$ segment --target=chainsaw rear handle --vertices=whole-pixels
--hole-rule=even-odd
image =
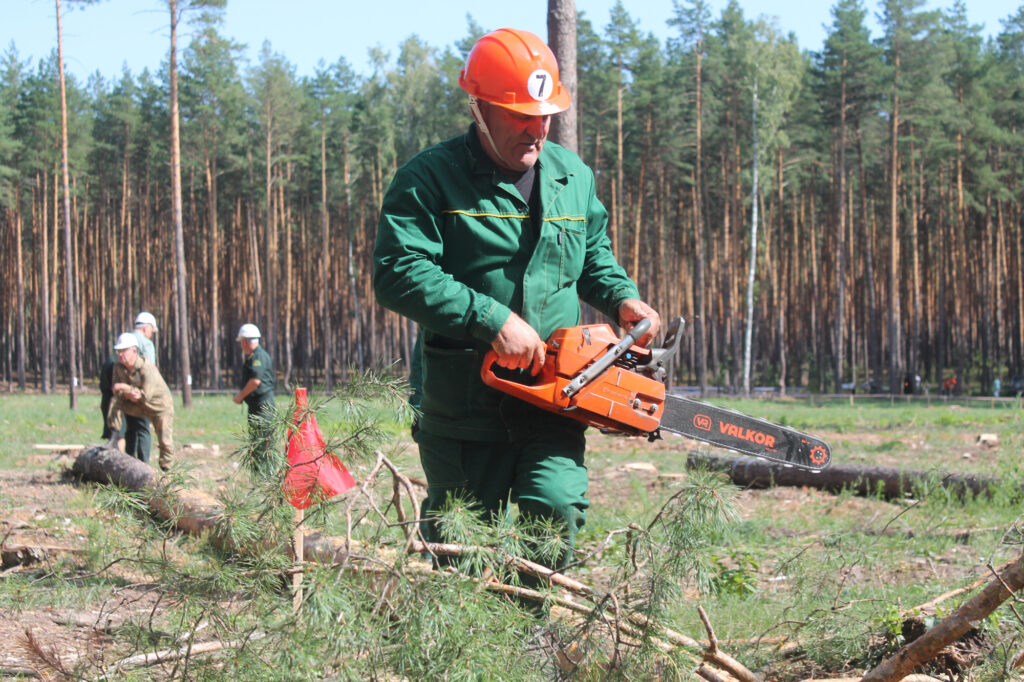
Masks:
[[[485,385],[501,390],[512,395],[520,397],[529,401],[531,397],[545,403],[549,402],[552,394],[552,383],[543,383],[536,385],[528,385],[501,378],[494,373],[493,368],[499,359],[496,351],[492,349],[485,354],[481,369],[481,377]]]
[[[578,374],[567,384],[562,389],[562,394],[569,398],[577,393],[591,381],[603,373],[623,354],[636,344],[639,340],[650,328],[652,322],[647,318],[641,318],[634,326],[620,341],[586,369]]]

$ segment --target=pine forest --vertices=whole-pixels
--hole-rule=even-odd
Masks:
[[[969,20],[962,0],[942,11],[925,11],[923,0],[837,0],[820,53],[801,48],[783,26],[748,18],[735,0],[715,17],[704,0],[675,0],[668,41],[646,34],[621,1],[603,27],[578,14],[576,116],[578,153],[596,172],[615,254],[665,320],[681,314],[688,323],[674,382],[739,391],[753,384],[779,390],[904,392],[904,377],[918,375],[933,391],[952,376],[965,393],[989,393],[994,380],[1021,376],[1024,335],[1024,6],[988,38]],[[304,76],[267,42],[251,64],[222,28],[214,2],[171,0],[170,56],[158,73],[124,71],[118,79],[64,77],[56,30],[51,57],[29,64],[12,45],[0,55],[0,376],[13,388],[49,391],[94,380],[115,339],[143,309],[157,316],[159,364],[172,389],[230,387],[242,359],[234,335],[242,322],[258,323],[284,383],[332,386],[352,371],[381,366],[404,372],[416,332],[413,324],[376,305],[370,283],[378,207],[395,169],[422,148],[467,130],[471,119],[457,76],[472,43],[489,29],[468,18],[464,40],[440,48],[415,35],[371,55],[373,68],[364,76],[341,59]],[[869,12],[878,14],[880,31],[869,31]],[[60,121],[66,109],[66,162]]]

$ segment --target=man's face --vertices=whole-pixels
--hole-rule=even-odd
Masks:
[[[152,339],[154,332],[153,326],[150,324],[142,324],[137,326],[136,325],[136,330],[142,333],[147,339]]]
[[[241,349],[244,355],[248,355],[255,348],[255,344],[249,339],[242,338],[238,340]]]
[[[136,361],[138,355],[138,351],[136,347],[131,347],[117,351],[117,356],[120,363],[127,368],[132,368]]]
[[[551,116],[531,116],[516,113],[504,108],[484,101],[479,102],[481,115],[491,134],[492,139],[502,158],[496,158],[493,149],[486,139],[481,140],[483,147],[490,158],[502,168],[520,173],[530,168],[536,163],[549,131]]]

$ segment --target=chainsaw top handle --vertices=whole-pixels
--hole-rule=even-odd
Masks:
[[[577,375],[567,384],[562,389],[562,393],[567,397],[573,396],[594,379],[606,371],[616,360],[633,346],[650,329],[651,321],[647,318],[641,318],[624,337],[591,365]]]

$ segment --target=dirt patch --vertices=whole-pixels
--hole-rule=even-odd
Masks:
[[[77,453],[54,452],[49,454],[33,454],[18,462],[19,469],[0,470],[0,514],[0,555],[3,559],[2,574],[6,577],[18,573],[29,580],[45,580],[57,573],[72,586],[87,581],[93,574],[87,569],[89,545],[88,531],[82,521],[103,513],[82,500],[83,489],[74,484],[67,473]],[[15,608],[0,617],[0,678],[7,679],[17,673],[41,677],[69,671],[81,664],[102,665],[120,658],[113,633],[130,619],[150,612],[146,604],[156,602],[151,590],[130,586],[145,578],[129,564],[108,569],[107,576],[124,581],[126,587],[113,590],[97,599],[66,608],[34,604],[48,599],[44,596],[25,594],[14,598]]]

